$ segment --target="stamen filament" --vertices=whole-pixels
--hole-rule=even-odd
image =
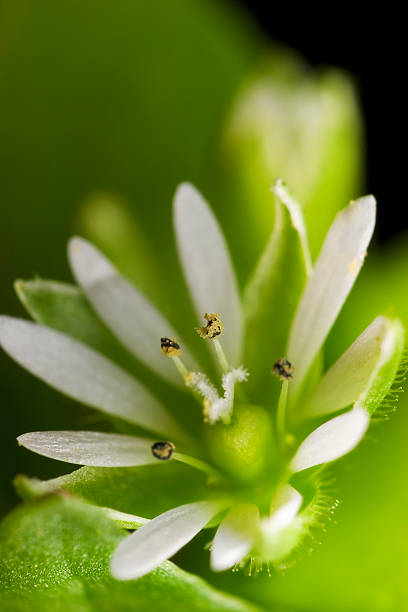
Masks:
[[[285,379],[282,384],[278,405],[276,417],[276,427],[278,442],[283,450],[285,447],[286,425],[286,413],[288,393],[288,387],[289,381]]]
[[[188,371],[182,360],[179,356],[174,356],[176,357],[171,357],[171,358],[173,362],[180,374],[183,380],[184,382],[187,375],[188,375]]]
[[[188,465],[211,476],[219,476],[218,472],[205,462],[195,457],[176,452],[173,452],[173,459],[179,461]]]
[[[213,343],[215,350],[217,359],[220,366],[222,370],[223,374],[227,374],[230,369],[231,369],[223,349],[221,344],[219,340],[214,338]]]

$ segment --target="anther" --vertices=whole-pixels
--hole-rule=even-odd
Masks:
[[[169,460],[171,457],[175,449],[175,445],[171,442],[165,441],[158,441],[153,444],[151,448],[154,457],[160,460]]]
[[[171,339],[167,337],[163,337],[160,339],[161,347],[161,352],[165,355],[169,357],[176,357],[181,354],[181,350],[180,346],[175,339]]]
[[[206,313],[204,317],[207,321],[207,325],[200,328],[196,328],[196,332],[204,339],[214,339],[221,335],[223,328],[223,324],[219,314],[215,313],[210,314]]]
[[[283,381],[292,380],[294,367],[286,358],[282,357],[275,363],[271,372],[273,374]]]

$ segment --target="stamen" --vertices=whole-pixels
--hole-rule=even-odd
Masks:
[[[213,343],[218,361],[223,372],[225,375],[230,369],[230,367],[220,342],[217,338],[213,342]]]
[[[161,345],[161,352],[165,355],[169,357],[175,357],[181,355],[181,350],[180,346],[175,339],[171,339],[167,337],[163,337],[160,339]]]
[[[214,312],[210,314],[206,313],[204,317],[207,321],[207,326],[195,329],[202,339],[209,339],[213,341],[217,359],[220,365],[222,371],[225,375],[230,370],[230,366],[218,338],[223,333],[223,324],[219,314]]]
[[[172,456],[175,449],[175,445],[171,442],[165,441],[158,441],[152,445],[151,449],[154,457],[160,460],[169,460]]]
[[[197,333],[204,339],[214,339],[218,337],[222,333],[223,329],[223,324],[219,314],[215,313],[210,314],[206,313],[204,317],[207,321],[207,325],[200,328],[196,328]]]
[[[275,363],[271,372],[273,374],[278,377],[282,381],[287,381],[293,379],[293,373],[294,367],[286,358],[282,357]]]
[[[181,353],[181,347],[177,342],[175,338],[171,339],[167,337],[161,337],[160,342],[161,350],[162,354],[172,359],[173,362],[182,377],[183,381],[185,381],[188,371],[186,367],[180,357]]]

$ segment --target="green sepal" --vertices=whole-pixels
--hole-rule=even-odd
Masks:
[[[106,355],[115,357],[121,350],[119,344],[93,311],[81,289],[71,284],[39,278],[29,280],[17,280],[14,285],[18,297],[29,314],[35,321],[67,334],[83,342],[98,351]]]
[[[207,486],[207,477],[199,471],[178,462],[172,461],[149,466],[118,468],[105,468],[83,467],[60,477],[44,481],[22,475],[17,476],[14,481],[15,488],[23,500],[28,500],[60,490],[79,495],[84,499],[99,506],[111,508],[121,512],[133,514],[150,519],[175,506],[208,498],[211,492]]]
[[[393,345],[389,355],[380,366],[374,377],[372,382],[363,399],[357,403],[362,406],[372,415],[378,410],[381,411],[383,402],[389,394],[391,402],[393,401],[393,386],[397,379],[397,375],[402,363],[405,343],[405,331],[403,325],[398,319],[390,320],[392,328],[392,335]],[[384,412],[388,412],[386,404],[383,408]],[[395,389],[396,393],[399,390]]]
[[[244,306],[246,322],[245,354],[244,361],[251,374],[247,386],[257,392],[257,397],[262,392],[262,401],[278,395],[280,384],[269,373],[277,360],[285,355],[286,343],[294,312],[307,278],[307,262],[301,236],[293,221],[290,211],[280,198],[275,196],[275,224],[269,241],[244,291]]]

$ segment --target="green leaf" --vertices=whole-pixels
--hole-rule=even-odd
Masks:
[[[59,494],[45,497],[29,505],[21,506],[5,518],[0,528],[0,606],[2,610],[26,610],[42,612],[61,610],[71,612],[87,612],[93,610],[138,611],[172,609],[179,611],[254,612],[259,609],[240,600],[215,590],[202,580],[183,571],[170,562],[165,562],[157,569],[139,580],[120,582],[113,579],[109,573],[109,563],[112,553],[126,533],[108,519],[101,510],[73,497]]]
[[[269,374],[274,362],[285,354],[287,338],[293,315],[307,276],[307,270],[310,266],[309,254],[294,214],[294,209],[289,209],[287,200],[279,190],[275,199],[275,224],[269,241],[250,280],[245,288],[244,301],[246,320],[245,356],[244,361],[251,373],[248,386],[256,390],[259,398],[259,390],[263,389],[264,397],[270,397],[270,392],[277,394],[280,384]],[[280,185],[282,191],[296,210],[301,221],[303,221],[301,210],[295,202],[291,200],[285,189]]]
[[[174,461],[166,463],[164,462],[157,465],[125,468],[98,468],[84,467],[57,478],[45,481],[20,475],[16,477],[14,483],[17,491],[24,500],[30,499],[60,490],[79,495],[88,501],[100,506],[113,508],[121,512],[135,514],[149,519],[173,507],[209,497],[209,491],[206,485],[208,479],[202,473],[186,465]]]

